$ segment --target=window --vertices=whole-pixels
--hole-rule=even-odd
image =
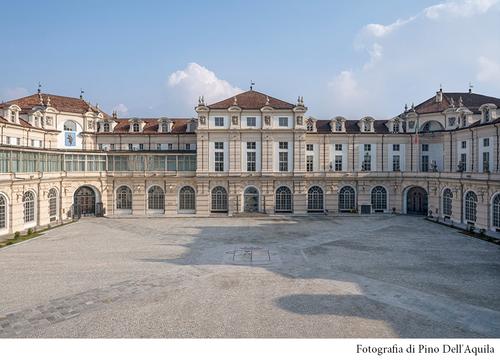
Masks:
[[[491,139],[487,138],[484,138],[483,141],[483,147],[489,147],[489,142],[490,144],[489,140]]]
[[[395,121],[393,124],[393,132],[395,133],[399,133],[400,126],[399,121]]]
[[[426,152],[429,151],[429,144],[422,144],[421,146],[421,150],[422,152]]]
[[[314,125],[312,121],[308,121],[307,124],[307,131],[310,132],[314,131]]]
[[[247,126],[250,127],[255,127],[256,125],[256,117],[248,117],[246,118]]]
[[[35,196],[33,192],[32,191],[28,191],[23,194],[22,202],[23,200],[24,219],[24,223],[29,223],[35,221]]]
[[[463,153],[461,155],[460,153],[460,158],[459,169],[462,171],[467,171],[467,154]]]
[[[338,120],[335,124],[335,131],[340,132],[342,131],[342,123],[339,121]]]
[[[314,157],[311,155],[307,155],[306,160],[306,171],[309,172],[313,172],[314,170]]]
[[[224,117],[216,117],[214,118],[215,126],[219,127],[223,127],[224,125]]]
[[[364,144],[364,151],[370,152],[371,150],[371,144]]]
[[[288,187],[284,186],[280,186],[276,191],[275,208],[275,212],[292,212],[292,195],[291,191]]]
[[[361,171],[371,171],[371,152],[370,154],[371,145],[367,144],[369,145],[364,145],[365,153],[363,158],[362,167]]]
[[[318,186],[312,186],[308,191],[308,197],[307,208],[308,212],[323,212],[324,210],[324,201],[323,190]]]
[[[306,150],[309,151],[313,151],[314,149],[314,148],[313,144],[307,144],[306,146]]]
[[[247,150],[255,150],[256,148],[256,142],[247,142],[246,144]]]
[[[73,121],[69,120],[64,123],[64,131],[76,131],[76,123]]]
[[[165,133],[169,132],[169,124],[166,122],[162,122],[161,127],[161,132]]]
[[[370,122],[366,121],[365,120],[363,127],[364,125],[364,131],[366,132],[370,132],[371,130],[371,126]]]
[[[138,123],[133,123],[133,132],[138,132],[140,131],[140,127]]]
[[[144,150],[144,144],[139,144],[139,150]]]
[[[165,204],[164,192],[162,188],[159,186],[154,185],[156,186],[151,186],[148,191],[148,210],[164,210]]]
[[[482,156],[483,158],[483,172],[489,172],[489,167],[490,153],[488,152],[483,152]]]
[[[173,144],[169,143],[168,145],[167,143],[167,149],[169,150],[173,150]]]
[[[490,113],[489,108],[484,108],[483,113],[484,118],[484,122],[489,122],[490,118]]]
[[[162,144],[156,144],[156,150],[162,150]]]
[[[393,144],[393,151],[400,151],[400,144]]]
[[[288,117],[279,117],[279,126],[282,127],[288,127]]]
[[[466,193],[465,198],[465,219],[466,221],[474,223],[476,221],[477,211],[477,204],[478,200],[476,194],[472,191],[470,191]]]
[[[0,195],[0,229],[3,229],[7,227],[7,202],[5,197],[6,196]]]
[[[335,155],[335,164],[334,162],[335,171],[343,171],[343,162],[342,155]]]
[[[190,150],[191,147],[190,144],[185,144],[185,150]]]
[[[499,228],[500,228],[500,194],[496,194],[494,198],[493,197],[492,205],[493,209],[492,210],[492,223],[494,227]]]
[[[55,188],[51,188],[53,189],[50,189],[48,194],[49,206],[49,220],[54,222],[57,218],[57,191]]]
[[[452,191],[448,188],[443,191],[443,215],[448,217],[452,215],[452,203],[453,195]]]
[[[392,162],[392,171],[400,171],[400,155],[393,155]]]
[[[128,150],[132,151],[133,149],[133,144],[128,144]]]
[[[467,141],[462,141],[461,143],[461,147],[462,149],[466,149],[467,147]]]
[[[182,187],[179,193],[179,210],[182,211],[194,211],[195,209],[195,192],[193,188],[189,186],[186,186]]]
[[[116,194],[116,209],[127,210],[131,210],[132,208],[132,193],[131,189],[127,186],[121,186],[117,189]]]
[[[279,171],[288,171],[288,142],[279,142]],[[284,150],[286,151],[281,151]]]
[[[251,152],[247,152],[247,171],[251,172],[255,172],[256,170],[256,152],[254,151],[249,151]]]
[[[344,186],[339,192],[339,211],[343,212],[356,210],[355,209],[355,192],[353,188],[349,186]]]
[[[378,212],[379,212],[383,211],[387,209],[387,192],[385,188],[381,186],[377,186],[372,189],[371,196],[371,203],[373,211]]]
[[[335,144],[335,151],[342,151],[343,146],[341,145],[343,144]]]
[[[451,127],[455,125],[456,121],[456,117],[449,117],[448,120],[448,125]]]
[[[429,170],[429,156],[427,155],[423,155],[421,158],[421,171],[424,172],[428,172]]]
[[[214,156],[215,166],[214,168],[216,172],[223,172],[224,170],[224,143],[222,142],[216,142],[214,143],[215,151]]]
[[[110,132],[110,124],[106,122],[103,125],[103,132]]]
[[[227,192],[225,188],[221,186],[217,186],[212,189],[211,196],[212,201],[211,202],[211,211],[214,212],[227,212],[228,210],[228,197]]]

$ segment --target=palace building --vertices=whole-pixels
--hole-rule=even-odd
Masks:
[[[324,119],[309,117],[302,97],[292,103],[252,90],[212,104],[206,104],[202,96],[198,100],[195,118],[118,118],[116,113],[110,115],[82,99],[39,93],[0,104],[0,235],[62,222],[79,216],[153,216],[166,218],[176,216],[232,216],[248,214],[335,215],[342,213],[370,214],[375,213],[419,214],[432,216],[439,221],[461,227],[469,227],[497,236],[500,231],[500,99],[468,92],[458,93],[438,91],[434,96],[390,119],[379,120],[368,116],[360,119],[346,119],[340,116]]]

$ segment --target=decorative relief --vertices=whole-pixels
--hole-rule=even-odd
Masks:
[[[238,125],[238,116],[232,116],[232,124],[234,125]]]
[[[297,116],[297,125],[303,125],[303,116]]]
[[[264,117],[265,125],[270,126],[271,124],[271,117],[268,115],[267,115]]]
[[[201,116],[199,117],[200,123],[201,125],[205,125],[206,123],[206,118],[205,116]]]

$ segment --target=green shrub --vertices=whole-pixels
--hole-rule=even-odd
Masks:
[[[27,235],[32,235],[33,233],[33,229],[31,228],[29,228],[27,232]]]
[[[7,245],[11,245],[15,243],[12,241],[10,241],[5,244]]]
[[[20,232],[18,231],[17,230],[14,234],[14,240],[18,240],[20,237]]]

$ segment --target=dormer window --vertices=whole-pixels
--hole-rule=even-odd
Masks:
[[[449,117],[448,120],[448,125],[451,127],[455,126],[456,121],[456,117]]]
[[[140,131],[140,127],[138,123],[134,123],[133,126],[133,132],[138,132]]]
[[[161,125],[161,132],[165,133],[169,132],[169,124],[165,122],[164,121]]]
[[[485,107],[487,108],[484,108],[483,113],[483,118],[484,122],[489,122],[490,120],[490,112],[489,108]]]
[[[400,125],[399,121],[394,121],[393,126],[393,133],[399,133],[400,129]]]
[[[371,131],[371,127],[369,122],[365,121],[364,124],[364,130],[365,132],[369,132]]]
[[[106,122],[103,125],[103,132],[110,132],[110,124]]]
[[[16,121],[16,115],[14,111],[11,111],[11,115],[10,118],[11,122],[15,123]]]
[[[307,131],[310,132],[314,131],[314,127],[312,122],[311,121],[307,123]]]

